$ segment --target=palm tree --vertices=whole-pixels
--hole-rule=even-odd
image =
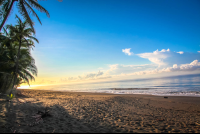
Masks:
[[[33,44],[32,40],[23,41],[21,44],[20,50],[20,54],[18,58],[19,59],[17,62],[16,57],[17,59],[16,55],[18,54],[19,45],[19,41],[14,40],[15,38],[11,35],[15,35],[14,32],[10,31],[7,34],[7,30],[6,33],[0,35],[0,90],[1,88],[0,92],[4,93],[8,91],[8,89],[13,89],[13,85],[17,87],[20,83],[28,83],[30,86],[29,80],[34,80],[34,75],[37,76],[37,69],[35,65],[35,62],[32,56],[31,57],[30,49]],[[17,67],[18,65],[18,69],[16,69]],[[26,42],[28,41],[29,43]],[[17,75],[17,79],[16,77]]]
[[[42,24],[38,16],[34,10],[32,9],[35,8],[41,12],[42,12],[46,13],[47,17],[51,17],[50,16],[47,10],[41,6],[38,2],[38,0],[0,0],[0,5],[1,7],[0,12],[0,16],[3,16],[1,25],[0,26],[0,32],[2,28],[9,15],[11,10],[12,10],[14,2],[17,2],[17,7],[19,12],[23,17],[29,24],[33,29],[33,23],[29,15],[31,12],[33,16],[35,16],[40,23],[41,24]]]
[[[18,69],[16,73],[16,62],[15,58],[18,52],[18,50],[19,44],[18,43],[12,44],[7,47],[4,46],[2,51],[4,52],[0,54],[0,92],[3,93],[7,92],[11,87],[11,92],[14,80],[15,75],[17,75],[17,78],[15,82],[15,87],[22,83],[28,83],[30,86],[29,80],[34,80],[34,75],[37,76],[37,69],[35,65],[35,62],[32,56],[31,57],[30,49],[28,48],[26,48],[26,44],[22,44],[20,51],[20,55],[18,63]]]
[[[6,30],[8,30],[8,34],[12,43],[13,40],[13,43],[18,45],[18,49],[15,60],[15,66],[14,79],[12,89],[13,89],[16,84],[17,79],[20,74],[19,69],[22,69],[20,65],[19,66],[20,58],[21,47],[30,49],[31,48],[34,46],[34,42],[33,41],[39,42],[33,35],[35,34],[35,30],[31,27],[30,26],[27,20],[26,19],[23,23],[20,18],[16,15],[17,21],[17,25],[13,26],[12,25],[8,25],[6,26]],[[31,75],[26,75],[25,75],[21,73],[28,83],[28,79],[26,79],[27,76],[31,79],[33,79]],[[26,74],[28,73],[27,71]],[[24,71],[26,71],[25,69]]]

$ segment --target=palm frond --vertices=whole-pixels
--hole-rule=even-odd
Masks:
[[[46,13],[47,17],[50,17],[50,15],[48,11],[37,2],[39,1],[33,0],[27,0],[30,5],[35,8],[41,12],[42,12]]]
[[[24,17],[25,21],[27,21],[27,22],[29,25],[34,31],[35,34],[35,32],[33,25],[34,25],[34,24],[29,16],[29,14],[24,6],[23,2],[24,1],[20,0],[17,5],[18,8],[21,15]]]
[[[16,15],[15,18],[17,18],[17,22],[18,26],[20,24],[22,24],[22,22],[20,18],[19,19],[18,15]]]
[[[30,87],[29,78],[25,76],[22,72],[18,72],[19,75],[23,80],[27,82]]]
[[[35,16],[40,23],[41,24],[42,24],[37,14],[36,13],[29,4],[25,1],[24,2],[24,3],[27,8],[31,13],[32,11],[33,16]]]
[[[40,41],[36,38],[32,36],[27,36],[28,38],[33,40],[37,42],[38,44],[39,42]]]

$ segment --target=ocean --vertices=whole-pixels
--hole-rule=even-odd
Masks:
[[[81,92],[105,93],[120,94],[145,94],[149,95],[168,96],[195,96],[200,97],[200,74],[193,74],[191,75],[183,75],[168,77],[156,78],[142,79],[126,80],[107,82],[102,82],[78,84],[68,84],[56,85],[42,86],[30,87],[33,89],[49,90],[60,91]]]

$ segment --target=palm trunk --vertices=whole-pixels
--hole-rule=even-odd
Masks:
[[[3,21],[0,26],[0,32],[1,30],[2,29],[4,25],[6,20],[7,20],[8,16],[9,15],[15,1],[19,1],[17,0],[12,0],[12,2],[3,20]]]
[[[13,86],[12,86],[9,96],[11,94],[12,90],[13,90],[16,83],[17,77],[18,68],[19,62],[18,64],[19,60],[20,52],[21,44],[21,40],[22,38],[20,36],[19,46],[18,51],[16,64],[16,68],[14,78]]]
[[[9,89],[12,83],[14,75],[12,78],[11,76],[11,79],[9,83],[6,88],[7,89]]]
[[[3,82],[4,80],[3,84],[4,83],[1,88],[2,88],[2,92],[4,92],[5,93],[7,89],[8,78],[7,74],[3,79],[4,79]]]

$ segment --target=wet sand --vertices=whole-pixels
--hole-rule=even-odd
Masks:
[[[97,132],[102,133],[122,133],[120,132],[129,133],[153,133],[151,132],[158,133],[162,132],[169,133],[200,133],[200,97],[184,97],[166,96],[169,98],[165,98],[162,96],[140,95],[125,95],[117,94],[95,93],[67,92],[36,90],[19,90],[22,92],[17,97],[18,99],[14,98],[11,102],[5,101],[5,99],[0,99],[0,128],[1,132],[8,132],[23,133],[27,132],[32,133],[38,132],[49,133],[63,132],[68,133],[68,132],[75,133],[75,132],[82,133],[93,133]],[[43,111],[48,110],[51,116],[47,116],[40,119],[36,118],[38,115],[38,111]]]

